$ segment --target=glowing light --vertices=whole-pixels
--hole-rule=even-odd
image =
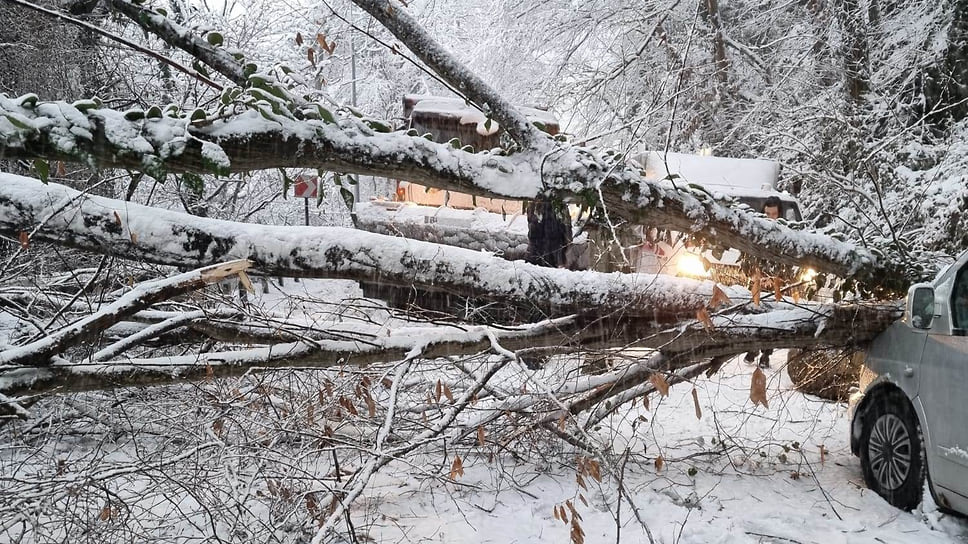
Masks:
[[[817,271],[811,268],[807,268],[802,270],[800,280],[803,282],[812,282],[817,275]]]
[[[694,277],[708,277],[709,273],[706,269],[702,259],[697,255],[690,253],[681,255],[676,264],[677,271],[679,275]]]

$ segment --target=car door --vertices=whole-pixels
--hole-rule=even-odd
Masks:
[[[929,471],[935,485],[946,488],[961,495],[968,496],[968,334],[968,263],[962,262],[961,269],[956,272],[953,282],[939,285],[939,298],[944,300],[939,316],[928,335],[922,359],[919,397],[923,407],[927,428],[924,433],[931,450],[928,454]],[[952,287],[945,295],[945,285]]]

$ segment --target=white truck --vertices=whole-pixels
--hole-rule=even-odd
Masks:
[[[780,170],[779,163],[767,160],[729,158],[650,151],[634,157],[642,166],[647,178],[662,183],[669,183],[681,188],[691,185],[699,186],[718,200],[746,206],[753,212],[762,212],[768,198],[775,197],[780,201],[780,217],[791,222],[802,220],[798,200],[787,193],[778,191],[776,186]],[[636,227],[633,237],[640,240],[639,245],[629,244],[626,256],[634,262],[632,267],[635,271],[702,278],[712,277],[725,283],[734,283],[742,276],[739,271],[740,252],[732,249],[724,250],[721,255],[710,251],[701,252],[688,246],[686,234],[673,231],[663,231],[660,224],[652,228]]]

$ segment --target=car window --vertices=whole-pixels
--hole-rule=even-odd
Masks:
[[[968,329],[968,266],[964,266],[959,272],[956,279],[951,302],[953,322],[955,328],[964,329]]]

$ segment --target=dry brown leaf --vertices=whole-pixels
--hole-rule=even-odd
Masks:
[[[450,403],[454,403],[454,398],[451,391],[448,386],[447,384],[443,384],[443,392],[445,397],[447,398]]]
[[[827,451],[822,443],[820,446],[819,444],[820,460],[822,466],[825,463],[825,459]]]
[[[798,304],[800,300],[800,296],[799,287],[798,287],[791,289],[791,294],[794,304]]]
[[[137,245],[138,243],[138,236],[135,232],[130,232],[129,235],[132,244]]]
[[[219,418],[214,421],[212,425],[212,429],[216,436],[221,437],[222,433],[224,429],[224,423],[223,419]]]
[[[649,410],[650,408],[650,404],[649,395],[647,394],[643,396],[643,405],[645,410]]]
[[[555,520],[560,520],[559,514],[558,511],[558,506],[556,505],[554,505],[553,510],[553,516]]]
[[[442,383],[438,378],[438,380],[435,385],[435,390],[434,394],[435,402],[439,404],[442,397]]]
[[[579,498],[583,504],[587,507],[588,505],[588,503],[584,495],[580,494],[579,493]]]
[[[713,294],[709,304],[709,307],[713,309],[718,308],[720,305],[729,304],[731,301],[725,293],[718,285],[714,285],[713,290],[712,289]]]
[[[478,427],[477,434],[478,442],[480,446],[484,446],[486,442],[485,441],[485,431],[483,427],[479,425]]]
[[[584,533],[580,525],[577,520],[573,519],[571,528],[570,537],[573,544],[584,544]]]
[[[310,402],[307,406],[306,412],[307,425],[314,426],[315,422],[314,413],[314,404]]]
[[[772,280],[774,292],[775,301],[783,301],[782,286],[782,280],[778,277],[773,277]]]
[[[341,397],[340,404],[347,409],[348,412],[354,416],[358,416],[359,412],[353,403],[348,399],[344,397]]]
[[[586,485],[582,476],[581,473],[576,473],[576,481],[578,485],[582,488],[587,490],[587,485]]]
[[[22,249],[27,249],[29,246],[30,238],[28,233],[22,230],[19,234],[19,241]]]
[[[303,45],[303,38],[301,34],[302,33],[297,32],[295,36],[295,43],[299,46]]]
[[[768,408],[768,402],[766,392],[766,375],[761,369],[756,368],[753,373],[751,378],[750,393],[749,398],[755,405],[762,404],[763,407]]]
[[[368,413],[368,417],[373,418],[376,414],[376,405],[374,400],[367,390],[364,399],[367,406]]]
[[[650,375],[650,381],[663,398],[664,397],[668,396],[669,385],[664,376],[661,373],[655,372]]]
[[[754,305],[759,306],[760,304],[761,275],[760,269],[757,267],[754,271],[752,279],[752,284],[751,288],[752,298]]]
[[[697,320],[703,324],[705,328],[711,330],[715,328],[708,312],[705,308],[701,308],[697,311],[696,316]]]
[[[105,505],[100,512],[99,517],[100,521],[108,521],[111,517],[111,509],[110,505]]]
[[[455,480],[457,476],[464,476],[464,471],[462,465],[462,461],[459,455],[457,455],[454,460],[448,477],[452,480]]]
[[[119,226],[123,225],[122,224],[122,220],[118,212],[119,211],[114,210],[113,213],[115,220],[116,224]]]
[[[601,482],[601,478],[600,465],[596,460],[590,459],[586,465],[588,472],[596,481]]]
[[[573,521],[576,519],[578,520],[582,520],[582,518],[569,498],[565,503],[572,515]]]
[[[57,161],[56,166],[56,176],[61,178],[66,177],[67,173],[65,165],[63,161]]]
[[[561,519],[564,524],[568,524],[569,521],[566,510],[565,510],[564,506],[558,506],[559,510],[559,519]]]
[[[307,57],[310,62],[314,67],[315,65],[315,52],[313,48],[309,48],[307,51]]]
[[[336,46],[336,42],[328,42],[323,34],[316,34],[316,40],[319,45],[323,50],[332,55],[334,51]]]
[[[662,456],[660,454],[655,460],[654,464],[657,471],[657,472],[661,472],[662,469],[664,465],[664,460]]]
[[[695,386],[692,390],[692,396],[694,403],[695,412],[697,419],[702,419],[702,412],[699,401],[697,388],[696,390]]]

